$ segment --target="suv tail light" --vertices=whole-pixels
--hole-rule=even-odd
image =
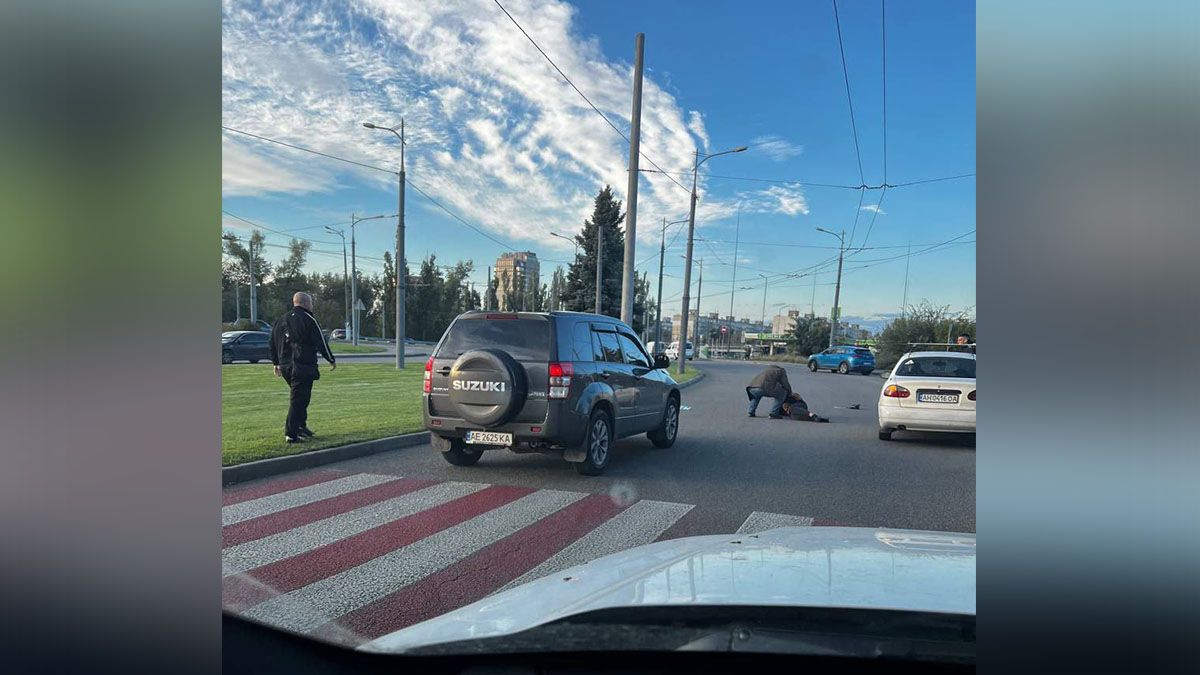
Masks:
[[[573,364],[569,362],[563,363],[550,363],[548,367],[549,382],[548,399],[564,399],[568,397],[570,387],[573,374]]]
[[[427,361],[425,365],[423,381],[423,392],[427,394],[431,393],[431,381],[433,362],[433,357],[431,356]]]
[[[967,398],[972,401],[976,401],[976,391],[973,390],[973,391],[969,393]]]
[[[910,396],[910,391],[902,386],[894,385],[888,385],[883,392],[884,397],[899,398],[906,398]]]

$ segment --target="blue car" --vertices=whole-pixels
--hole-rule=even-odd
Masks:
[[[821,369],[827,369],[844,374],[854,371],[868,376],[875,370],[875,358],[871,351],[865,347],[847,346],[833,346],[819,353],[809,356],[808,367],[811,371],[815,372]]]

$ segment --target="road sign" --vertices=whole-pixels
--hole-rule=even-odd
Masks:
[[[355,304],[355,310],[360,311],[365,311],[366,308],[360,297]]]
[[[728,332],[728,327],[723,325],[720,327],[720,331],[723,335],[724,334]]]

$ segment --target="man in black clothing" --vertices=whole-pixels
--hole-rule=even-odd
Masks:
[[[270,354],[276,376],[282,377],[290,386],[290,403],[285,426],[285,440],[289,443],[300,442],[314,435],[307,425],[307,410],[311,397],[313,382],[320,377],[317,361],[318,353],[329,362],[332,371],[336,369],[336,362],[320,327],[312,313],[312,298],[308,293],[298,292],[293,295],[293,309],[278,319],[273,326],[270,343]]]
[[[956,339],[956,345],[954,351],[960,351],[975,354],[976,352],[976,347],[971,341],[970,335],[966,333],[960,333]]]

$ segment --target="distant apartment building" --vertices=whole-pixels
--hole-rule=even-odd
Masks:
[[[783,334],[790,333],[794,331],[798,320],[801,315],[798,310],[789,310],[786,314],[780,315],[775,315],[772,319],[772,323],[770,333],[775,334]]]
[[[743,342],[745,333],[756,333],[765,332],[766,324],[746,318],[736,318],[730,315],[723,317],[714,312],[697,317],[697,311],[693,310],[689,313],[689,324],[688,328],[689,340],[695,344],[705,344],[724,343],[739,344]],[[682,314],[676,314],[672,319],[671,334],[673,339],[681,333]],[[726,329],[726,333],[721,333],[722,326]]]
[[[497,289],[497,299],[500,311],[506,311],[517,308],[508,306],[508,299],[503,292],[506,278],[509,286],[518,297],[527,295],[540,286],[540,266],[535,252],[519,252],[503,253],[496,261],[493,272]],[[514,284],[519,284],[519,288],[513,288]]]

